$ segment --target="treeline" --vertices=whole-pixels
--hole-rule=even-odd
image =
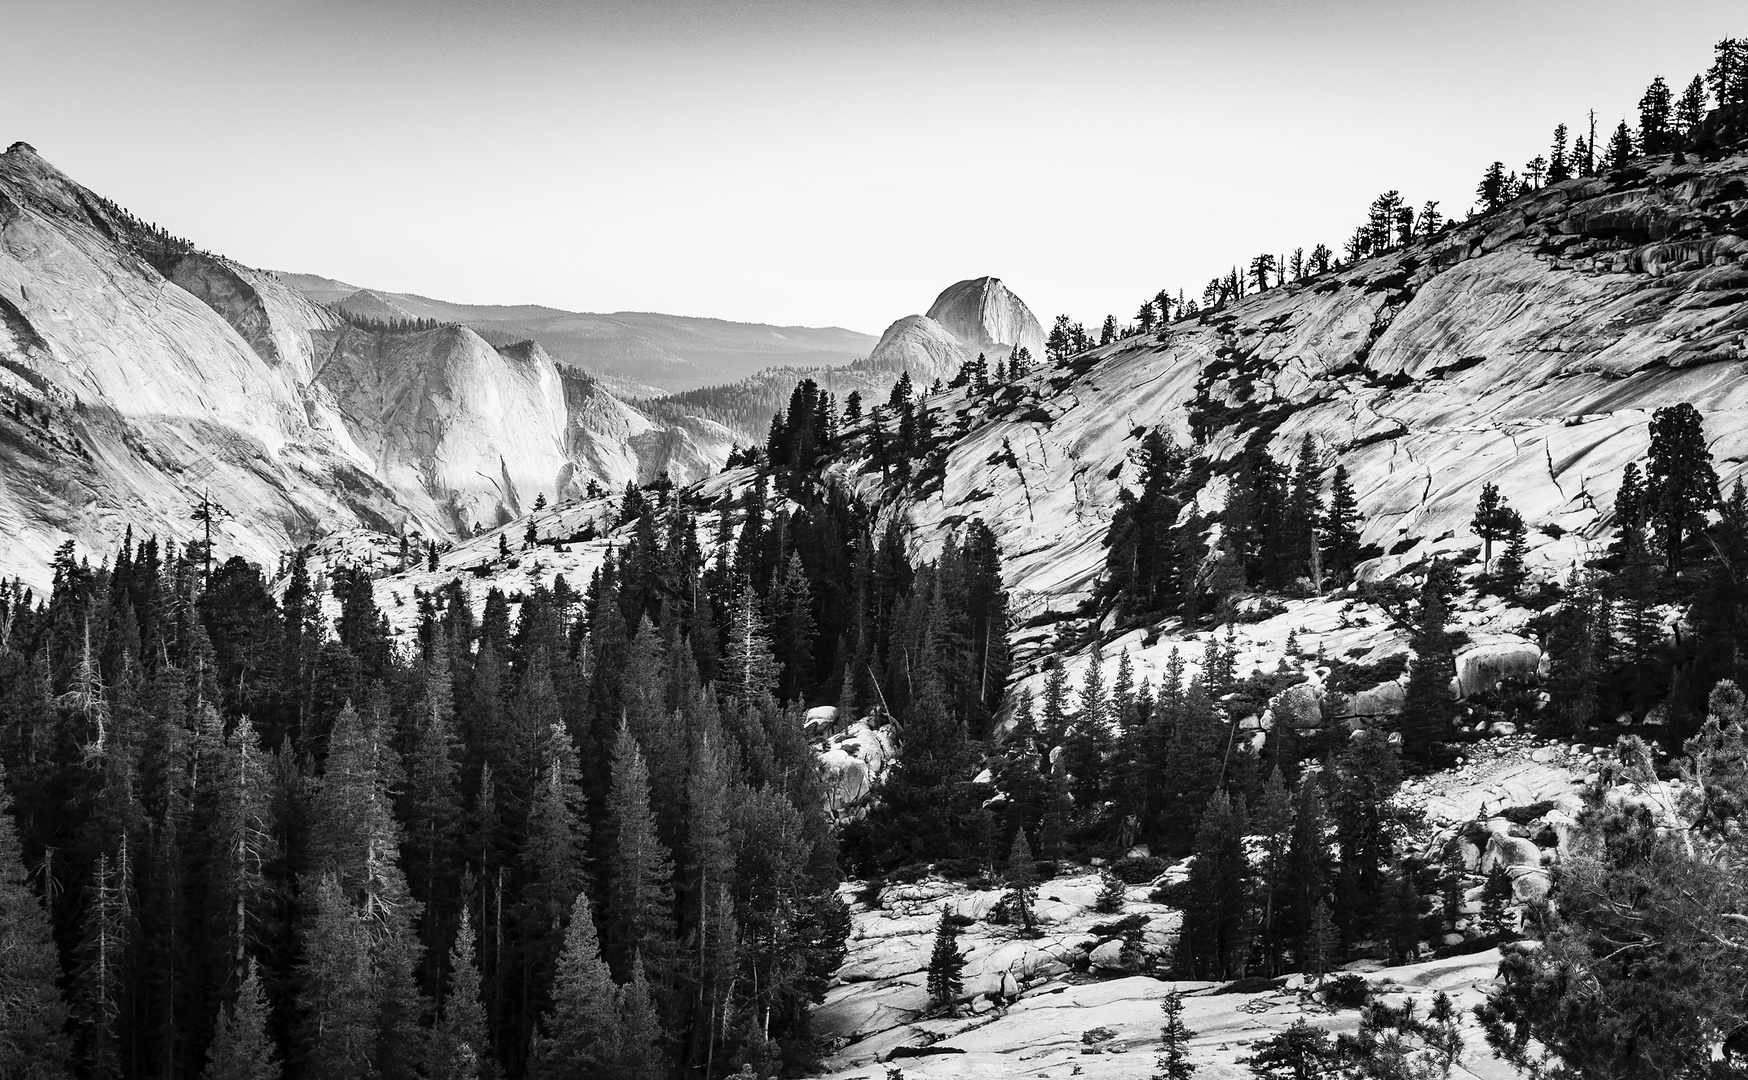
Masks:
[[[1556,126],[1547,155],[1539,154],[1524,165],[1521,175],[1497,160],[1488,166],[1477,188],[1477,209],[1488,213],[1526,192],[1576,177],[1589,177],[1625,169],[1635,157],[1675,153],[1693,148],[1693,141],[1711,109],[1748,105],[1748,41],[1727,38],[1715,45],[1714,62],[1704,75],[1695,74],[1678,97],[1662,76],[1655,77],[1638,103],[1638,123],[1635,129],[1622,118],[1604,146],[1599,143],[1594,110],[1588,116],[1588,132],[1574,137],[1565,123]]]
[[[327,308],[350,326],[371,333],[388,333],[395,334],[427,331],[460,324],[444,323],[432,318],[417,317],[395,318],[374,317],[354,312],[339,304],[329,304]]]
[[[1713,65],[1702,75],[1694,75],[1678,96],[1661,75],[1655,78],[1639,101],[1637,128],[1622,120],[1603,144],[1595,128],[1595,111],[1590,112],[1588,133],[1574,136],[1564,122],[1555,127],[1550,150],[1531,159],[1518,172],[1495,160],[1483,172],[1472,213],[1488,213],[1545,184],[1621,170],[1635,158],[1690,150],[1711,108],[1748,106],[1748,39],[1729,38],[1715,45]],[[1324,243],[1280,253],[1261,253],[1208,280],[1197,297],[1163,288],[1143,301],[1130,322],[1107,314],[1096,335],[1066,314],[1055,317],[1048,358],[1055,361],[1096,346],[1158,330],[1173,322],[1221,309],[1251,294],[1305,280],[1407,244],[1434,238],[1457,224],[1440,210],[1438,201],[1426,201],[1418,211],[1394,188],[1375,198],[1344,244],[1345,261]]]
[[[171,273],[177,259],[189,254],[200,254],[218,258],[184,238],[173,234],[155,223],[143,220],[110,199],[89,193],[104,213],[90,215],[93,221],[120,243],[132,250],[166,277]],[[120,232],[113,230],[119,224]]]

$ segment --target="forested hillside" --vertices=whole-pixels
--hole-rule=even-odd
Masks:
[[[837,397],[808,377],[722,473],[682,487],[665,475],[546,505],[445,548],[401,534],[331,536],[262,567],[231,553],[204,498],[194,544],[129,533],[112,551],[60,546],[46,594],[12,581],[0,597],[0,1076],[341,1080],[793,1077],[852,1064],[858,1038],[943,1077],[974,1034],[1041,996],[1124,975],[1159,1018],[1158,1076],[1182,1080],[1195,1070],[1183,993],[1294,995],[1294,1020],[1248,1045],[1244,1064],[1260,1078],[1451,1076],[1479,1031],[1500,1068],[1532,1076],[1738,1076],[1748,947],[1748,697],[1748,427],[1737,388],[1748,328],[1748,46],[1729,40],[1677,121],[1652,87],[1640,132],[1550,184],[1486,175],[1471,219],[1379,235],[1290,275],[1212,283],[1204,307],[1165,301],[1097,342],[1060,319],[1044,361],[973,359],[927,390],[900,373],[883,395]],[[1373,995],[1363,972],[1448,961],[1499,948],[1498,977],[1460,1004],[1437,987],[1426,1012]],[[927,918],[928,955],[889,979],[882,951]],[[1463,789],[1526,762],[1544,769],[1526,797]],[[1012,960],[966,980],[968,935]],[[1089,995],[1086,1058],[1113,1037]]]

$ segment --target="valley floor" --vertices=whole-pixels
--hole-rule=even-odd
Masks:
[[[1302,1019],[1335,1032],[1356,1030],[1358,1010],[1331,1010],[1313,998],[1304,976],[1291,976],[1283,987],[1259,993],[1222,993],[1217,983],[1161,981],[1124,964],[1118,942],[1099,926],[1138,913],[1148,920],[1141,949],[1149,958],[1166,954],[1176,936],[1178,912],[1148,899],[1153,884],[1129,886],[1121,914],[1100,914],[1093,909],[1101,884],[1097,870],[1081,869],[1040,885],[1036,910],[1042,937],[1030,940],[985,918],[1004,893],[931,878],[887,887],[874,896],[862,882],[843,886],[854,918],[848,957],[814,1020],[815,1031],[839,1047],[824,1063],[826,1080],[888,1080],[888,1069],[900,1069],[905,1080],[999,1077],[1146,1080],[1153,1075],[1160,1038],[1160,1001],[1173,987],[1183,992],[1193,1061],[1205,1078],[1250,1077],[1245,1060],[1254,1045]],[[1413,841],[1427,850],[1450,843],[1467,823],[1485,823],[1504,851],[1512,845],[1503,813],[1538,805],[1542,842],[1564,833],[1577,811],[1578,791],[1606,750],[1535,742],[1520,735],[1478,743],[1452,768],[1408,783],[1397,797],[1424,813],[1425,831]],[[1376,995],[1396,1005],[1412,997],[1423,1012],[1441,990],[1462,1010],[1465,1050],[1457,1075],[1502,1079],[1516,1074],[1491,1054],[1471,1011],[1492,986],[1500,952],[1491,950],[1395,967],[1365,960],[1349,967],[1363,974]],[[932,938],[944,907],[971,920],[959,940],[966,962],[959,1018],[934,1016],[925,984]],[[1496,856],[1491,845],[1464,853],[1480,867]],[[1558,847],[1547,847],[1530,860],[1555,861]],[[1186,871],[1181,862],[1161,879],[1170,880]],[[1544,873],[1527,865],[1513,873]]]

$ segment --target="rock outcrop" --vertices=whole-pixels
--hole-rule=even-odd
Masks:
[[[958,282],[942,291],[925,314],[940,324],[975,351],[1006,354],[1024,346],[1036,362],[1044,356],[1045,335],[1040,323],[1022,300],[1008,289],[1000,279],[988,276]]]
[[[958,282],[940,293],[926,315],[909,315],[895,321],[886,330],[868,358],[868,366],[882,371],[909,372],[914,382],[926,387],[936,379],[951,380],[962,364],[983,353],[992,363],[1024,346],[1035,360],[1043,356],[1044,333],[1028,307],[996,278],[984,277]]]

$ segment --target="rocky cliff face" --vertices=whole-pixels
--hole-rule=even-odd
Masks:
[[[1621,175],[1556,184],[1424,242],[1088,353],[1035,372],[986,403],[953,391],[933,399],[951,439],[939,485],[890,502],[873,474],[846,467],[845,474],[914,523],[922,555],[971,516],[982,517],[1002,539],[1007,578],[1023,617],[1035,620],[1020,641],[1020,657],[1036,662],[1061,621],[1075,619],[1103,572],[1104,538],[1121,487],[1134,481],[1128,454],[1148,427],[1162,426],[1184,445],[1199,431],[1210,466],[1198,502],[1210,513],[1225,503],[1224,468],[1252,444],[1287,459],[1309,434],[1328,465],[1346,464],[1360,500],[1365,541],[1385,553],[1362,568],[1367,577],[1386,577],[1438,553],[1478,572],[1480,544],[1468,527],[1482,482],[1493,481],[1530,524],[1531,572],[1558,576],[1606,541],[1621,469],[1647,453],[1647,424],[1655,408],[1690,401],[1702,412],[1720,478],[1727,485],[1744,473],[1748,443],[1748,156],[1641,164]],[[1402,650],[1380,613],[1350,600],[1238,627],[1242,668],[1273,668],[1292,629],[1308,655],[1323,641],[1309,623],[1326,628],[1330,647]],[[1206,638],[1169,625],[1102,643],[1108,663],[1128,648],[1140,674],[1160,672],[1172,646],[1194,663]],[[1511,647],[1529,613],[1475,600],[1460,616],[1472,634]]]
[[[976,351],[1008,352],[1024,346],[1035,359],[1043,357],[1045,337],[1040,324],[1028,307],[996,277],[982,277],[954,283],[939,295],[926,314],[949,330]]]
[[[65,177],[23,143],[0,155],[0,573],[42,584],[53,549],[72,538],[94,553],[108,552],[127,526],[175,540],[190,538],[189,505],[205,491],[233,513],[219,533],[221,548],[270,564],[284,548],[342,528],[417,529],[435,536],[498,522],[534,499],[582,489],[592,477],[611,487],[667,469],[686,482],[719,465],[733,437],[725,428],[694,418],[662,425],[630,409],[579,375],[567,376],[539,346],[493,346],[459,326],[400,334],[362,330],[268,274],[201,251],[143,224]]]
[[[984,352],[992,361],[1025,346],[1035,359],[1043,356],[1044,333],[1026,305],[994,277],[964,280],[946,288],[936,299],[926,315],[907,315],[889,326],[869,356],[868,366],[879,371],[909,372],[913,380],[926,387],[937,378],[950,380],[962,364]]]

